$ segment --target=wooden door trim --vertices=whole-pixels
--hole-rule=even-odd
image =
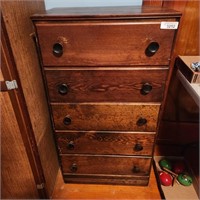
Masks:
[[[1,52],[2,64],[2,68],[1,68],[3,76],[5,80],[16,80],[17,82],[18,88],[13,90],[8,91],[9,96],[14,110],[17,121],[19,125],[20,130],[22,139],[24,144],[29,161],[40,198],[48,198],[48,196],[45,184],[45,180],[42,166],[33,130],[29,114],[26,103],[21,84],[15,62],[8,36],[3,17],[1,17]]]

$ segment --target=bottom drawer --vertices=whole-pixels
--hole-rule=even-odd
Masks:
[[[107,175],[107,176],[87,175],[75,175],[77,174],[68,175],[64,174],[63,177],[65,183],[74,183],[99,184],[124,185],[128,185],[143,186],[147,186],[149,182],[149,176],[111,176]]]
[[[69,155],[65,155],[61,156],[61,160],[62,170],[65,175],[67,174],[71,174],[94,175],[115,175],[142,176],[146,176],[150,174],[151,159],[150,157],[146,157],[118,156],[104,156],[82,155],[78,155],[76,156],[68,154]]]

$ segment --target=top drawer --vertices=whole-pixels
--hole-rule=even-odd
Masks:
[[[56,22],[46,23],[36,23],[37,32],[41,51],[43,64],[46,66],[80,66],[115,65],[168,65],[172,47],[175,30],[166,30],[160,29],[160,22],[151,21],[141,22],[140,21],[134,22],[124,22],[116,21],[114,22],[64,22],[60,23]]]

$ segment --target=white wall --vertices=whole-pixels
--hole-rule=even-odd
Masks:
[[[142,5],[142,0],[45,0],[45,5],[47,10],[56,7],[90,7],[107,6],[121,6],[138,5]]]

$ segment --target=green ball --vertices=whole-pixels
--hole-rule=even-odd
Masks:
[[[179,174],[177,178],[180,183],[185,186],[190,186],[192,183],[192,179],[189,175],[183,174]]]
[[[159,164],[162,169],[165,167],[166,168],[170,170],[172,169],[172,165],[170,161],[167,159],[163,159],[159,161]]]

